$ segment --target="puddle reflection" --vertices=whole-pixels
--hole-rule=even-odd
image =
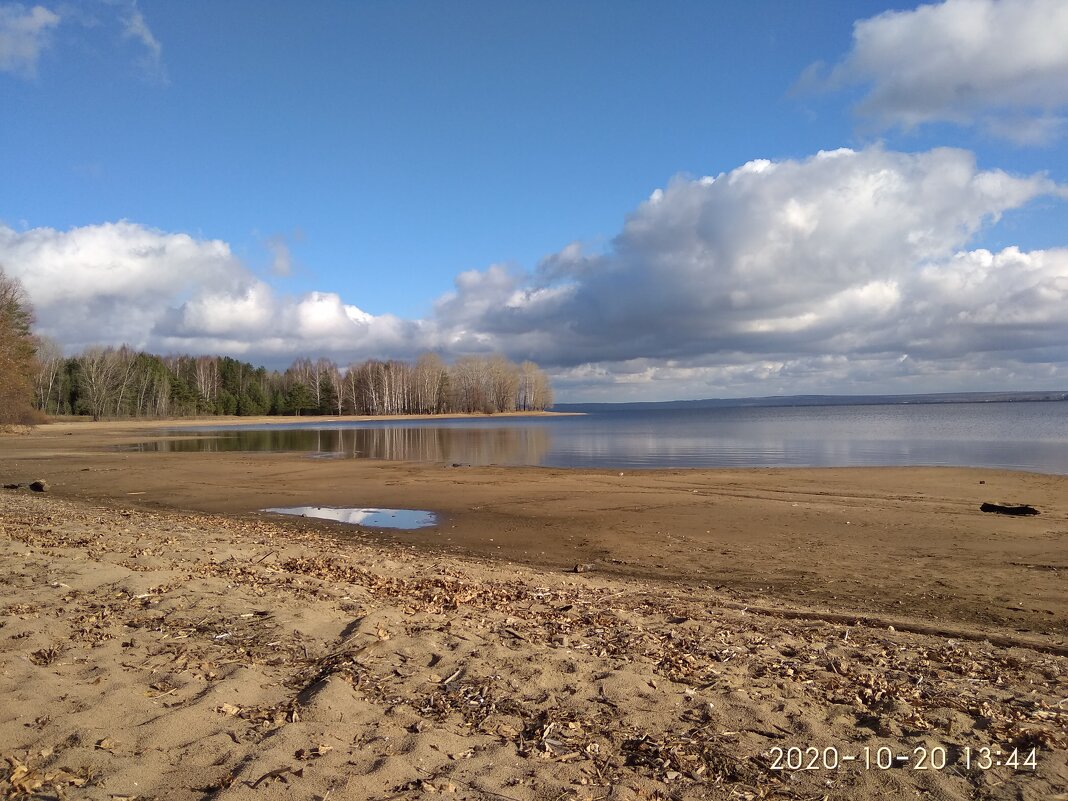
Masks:
[[[359,525],[376,528],[388,528],[409,530],[434,526],[437,522],[437,517],[433,512],[422,510],[375,508],[341,508],[310,506],[267,508],[261,511],[272,513],[331,520],[348,524]]]

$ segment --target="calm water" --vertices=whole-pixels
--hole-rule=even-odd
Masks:
[[[424,461],[478,465],[493,464],[618,468],[928,465],[980,466],[1068,474],[1068,402],[1044,402],[772,408],[739,408],[601,412],[584,416],[342,423],[324,428],[321,423],[222,429],[175,430],[167,433],[178,438],[138,444],[140,450],[171,451],[301,451],[320,458],[366,458]]]
[[[271,513],[316,518],[369,527],[412,530],[436,525],[437,515],[431,511],[403,509],[304,506],[267,508],[262,511]]]

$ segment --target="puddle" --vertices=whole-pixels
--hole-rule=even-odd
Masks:
[[[433,526],[437,524],[437,517],[435,513],[423,510],[391,509],[381,508],[343,508],[307,506],[268,508],[261,511],[272,513],[318,518],[356,525],[357,524],[375,528],[388,528],[409,530]]]

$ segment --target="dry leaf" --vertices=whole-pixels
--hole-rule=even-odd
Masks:
[[[306,760],[319,758],[333,750],[332,746],[322,744],[310,749],[299,749],[295,754],[296,759]]]

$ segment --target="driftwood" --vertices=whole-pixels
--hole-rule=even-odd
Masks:
[[[980,507],[981,512],[995,513],[1007,515],[1020,516],[1036,515],[1040,514],[1038,510],[1029,505],[1007,505],[988,503],[983,503]]]

